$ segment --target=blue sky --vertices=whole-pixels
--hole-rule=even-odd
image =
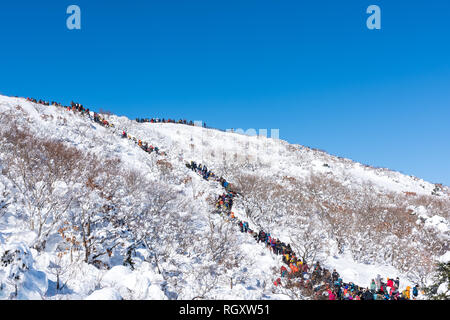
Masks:
[[[68,103],[73,99],[97,110],[101,108],[133,118],[154,116],[203,120],[210,126],[221,128],[251,128],[280,129],[280,138],[291,142],[317,148],[370,165],[390,168],[434,182],[450,183],[450,2],[439,0],[396,1],[362,0],[332,1],[271,0],[107,1],[16,1],[0,2],[0,94],[29,96]],[[366,8],[373,3],[381,7],[382,30],[367,30],[366,25]],[[81,9],[81,30],[67,30],[66,25],[66,7],[76,3]]]

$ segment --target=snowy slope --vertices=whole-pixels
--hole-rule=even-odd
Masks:
[[[169,184],[179,195],[180,201],[187,204],[182,215],[189,217],[190,223],[185,232],[191,234],[201,247],[211,232],[211,222],[217,226],[224,222],[221,216],[211,215],[212,207],[211,201],[224,191],[216,182],[204,180],[185,167],[185,163],[192,161],[207,164],[209,168],[233,182],[235,171],[228,167],[240,167],[241,171],[277,181],[286,176],[306,182],[312,174],[324,174],[335,179],[352,190],[363,190],[363,186],[370,185],[379,193],[396,193],[403,196],[405,192],[414,193],[414,197],[430,196],[436,188],[435,184],[386,169],[371,168],[347,159],[338,158],[316,150],[265,137],[251,137],[240,134],[170,123],[138,123],[125,117],[103,115],[115,128],[105,128],[76,113],[58,107],[35,104],[24,99],[0,96],[0,113],[11,113],[20,122],[28,124],[34,136],[55,139],[80,150],[93,153],[104,160],[118,158],[125,167],[140,172],[145,178],[146,184],[158,183]],[[149,258],[146,250],[137,249],[133,257],[134,271],[122,265],[123,257],[117,252],[104,261],[113,268],[104,271],[81,261],[70,265],[66,274],[67,284],[63,290],[56,290],[55,263],[57,259],[56,249],[59,239],[56,231],[44,252],[31,248],[36,235],[25,227],[21,220],[22,209],[19,192],[15,191],[14,199],[0,219],[0,256],[9,248],[17,248],[32,255],[30,265],[29,280],[23,280],[37,289],[23,291],[22,299],[38,299],[39,295],[52,299],[191,299],[201,294],[210,283],[199,281],[201,268],[214,268],[206,255],[198,254],[200,248],[193,248],[189,254],[174,254],[172,261],[163,262],[163,266],[172,276],[164,279]],[[284,299],[289,297],[271,289],[275,275],[273,269],[279,270],[281,259],[253,240],[250,236],[234,228],[232,232],[236,243],[236,255],[240,261],[239,265],[222,274],[203,298],[216,299]],[[404,274],[389,263],[373,262],[369,264],[356,261],[346,252],[339,254],[334,250],[332,254],[319,257],[324,265],[340,272],[344,279],[365,286],[379,273],[383,278],[400,276],[403,280],[401,286],[411,285],[408,274]],[[424,225],[436,229],[442,237],[448,237],[449,216],[439,216],[428,208],[411,203],[409,209]],[[168,154],[161,156],[144,152],[133,141],[119,137],[123,130],[132,136],[159,147]],[[272,234],[288,243],[297,226],[289,228],[284,224],[270,226]],[[174,179],[169,182],[158,168],[158,162],[161,158],[172,164]],[[7,177],[0,174],[0,192],[14,189]],[[450,197],[447,186],[438,191],[438,197],[443,201],[450,202]],[[235,211],[237,216],[243,219],[247,219],[243,203],[237,203]],[[0,279],[7,279],[6,273],[0,273]],[[256,227],[250,218],[250,228]],[[187,178],[190,182],[180,183]],[[330,241],[330,248],[336,245]]]
[[[250,156],[251,161],[260,162],[271,175],[282,175],[288,172],[290,176],[303,178],[311,171],[329,173],[342,180],[349,179],[347,183],[357,185],[369,182],[382,189],[399,192],[412,192],[429,195],[436,186],[432,183],[417,178],[386,169],[369,167],[359,163],[329,155],[324,152],[310,149],[299,145],[291,145],[284,141],[263,137],[252,137],[241,134],[175,124],[152,123],[138,123],[123,117],[111,116],[112,121],[131,134],[142,139],[152,139],[161,145],[165,145],[176,153],[186,155],[200,163],[208,163],[212,167],[220,167],[223,162],[223,154],[229,160],[233,160],[233,156],[236,152],[240,160]],[[194,150],[189,146],[196,145]],[[323,167],[327,163],[330,167]]]
[[[28,248],[34,240],[35,234],[29,231],[24,231],[16,217],[21,205],[12,203],[8,208],[9,213],[4,216],[0,225],[0,234],[1,244],[0,256],[12,245],[18,241],[32,253],[34,261],[33,268],[46,275],[49,283],[47,298],[56,299],[113,299],[117,298],[136,299],[166,299],[175,297],[189,299],[198,294],[197,279],[193,277],[192,269],[205,265],[204,261],[194,261],[188,258],[179,262],[184,270],[178,277],[178,296],[174,296],[171,288],[151,263],[144,260],[149,253],[142,252],[133,258],[136,270],[132,271],[119,265],[107,271],[99,270],[91,265],[80,262],[73,266],[66,286],[68,289],[57,293],[55,289],[55,277],[51,271],[52,262],[56,259],[54,249],[56,244],[49,244],[45,253]],[[119,130],[109,129],[103,127],[64,109],[31,103],[23,99],[0,97],[0,112],[11,112],[22,121],[28,122],[36,136],[47,137],[62,141],[77,148],[91,152],[105,159],[119,157],[124,165],[143,173],[149,181],[160,180],[159,173],[155,168],[155,164],[161,157],[145,153],[131,141],[120,138]],[[263,287],[272,282],[272,267],[280,263],[263,246],[255,247],[252,238],[237,231],[235,235],[238,242],[242,244],[242,254],[247,256],[238,273],[235,286],[231,290],[228,281],[224,284],[218,284],[210,294],[209,298],[257,299],[266,298],[277,299],[277,295],[270,294],[270,286]],[[185,186],[181,189],[184,200],[196,206],[191,213],[198,237],[205,237],[208,231],[208,220],[211,208],[205,199],[209,196],[215,198],[222,190],[216,183],[207,183],[189,170],[177,158],[167,142],[169,154],[168,160],[173,161],[177,175],[191,176],[192,184]],[[12,188],[10,183],[4,176],[0,176],[0,188]],[[156,136],[148,141],[158,141],[157,145],[164,146],[166,141],[160,141]],[[18,298],[37,299],[36,295],[25,295]],[[223,219],[217,216],[211,216],[219,224]],[[196,194],[195,204],[192,198]],[[20,104],[20,109],[15,108]],[[257,268],[252,267],[257,264]]]

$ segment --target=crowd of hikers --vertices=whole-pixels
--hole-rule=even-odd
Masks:
[[[331,272],[327,269],[321,266],[319,262],[315,262],[311,267],[301,260],[296,263],[294,258],[293,260],[284,262],[289,265],[290,271],[283,265],[280,269],[281,277],[274,282],[275,286],[282,285],[281,279],[286,277],[288,286],[295,286],[302,289],[315,299],[320,300],[405,300],[416,299],[419,293],[419,286],[417,285],[411,289],[408,285],[405,290],[400,291],[399,286],[399,278],[393,279],[387,278],[387,283],[378,275],[375,281],[373,278],[369,287],[361,287],[352,282],[346,283],[335,269]]]
[[[33,98],[26,98],[26,100],[34,103],[43,105],[48,106],[55,106],[63,108],[68,110],[69,111],[77,112],[88,117],[91,120],[105,127],[109,128],[115,126],[111,123],[110,123],[105,119],[101,117],[101,115],[96,112],[91,113],[89,109],[90,108],[85,108],[82,104],[75,102],[71,102],[70,106],[65,106],[60,103],[53,101],[50,104],[48,101],[40,100],[42,99],[37,100]]]
[[[65,106],[60,103],[52,101],[51,103],[47,101],[41,100],[42,99],[37,100],[33,98],[26,98],[27,101],[47,106],[55,106],[63,108],[69,111],[77,112],[82,115],[87,116],[91,120],[107,128],[115,128],[114,124],[108,121],[102,117],[99,113],[93,111],[93,115],[89,109],[90,108],[85,108],[82,104],[72,101],[70,106]],[[122,129],[121,137],[126,138],[133,141],[143,150],[148,153],[156,152],[156,154],[161,155],[166,155],[166,153],[161,151],[158,147],[150,144],[128,134]]]
[[[232,189],[232,185],[222,177],[216,175],[204,165],[191,161],[186,166],[207,180],[218,181],[226,191],[218,197],[215,207],[216,212],[239,226],[241,232],[250,234],[257,243],[262,243],[276,255],[281,255],[284,265],[279,269],[280,275],[274,282],[274,286],[297,287],[310,296],[319,300],[403,300],[416,299],[419,292],[418,284],[412,288],[408,285],[405,290],[400,290],[399,278],[389,278],[385,281],[378,275],[371,283],[369,287],[361,287],[351,282],[346,283],[335,269],[332,272],[326,268],[322,267],[318,261],[309,266],[303,259],[297,257],[290,245],[283,242],[263,230],[256,231],[251,229],[248,222],[238,219],[232,210],[233,202],[238,193]],[[78,103],[72,102],[70,106],[64,106],[59,103],[27,98],[28,101],[48,106],[57,106],[86,115],[93,121],[105,127],[114,127],[114,125],[101,117],[98,113],[94,112],[92,117],[89,109]],[[157,148],[122,131],[121,137],[134,141],[145,152],[166,155]],[[165,119],[151,118],[153,119],[135,119],[140,123],[146,122],[155,123],[174,123],[194,125],[192,121]]]
[[[248,233],[254,238],[257,243],[262,243],[276,255],[281,255],[284,264],[280,269],[280,277],[274,281],[274,286],[282,286],[285,281],[285,287],[295,287],[299,288],[306,294],[318,300],[403,300],[416,299],[420,290],[417,284],[414,288],[407,286],[405,290],[400,291],[399,286],[399,278],[393,279],[387,278],[386,282],[378,275],[376,279],[373,279],[369,287],[361,287],[351,282],[346,283],[335,269],[331,271],[326,268],[322,267],[318,261],[309,266],[303,259],[297,257],[290,245],[285,243],[274,237],[270,233],[263,230],[256,231],[251,229],[248,222],[238,219],[235,215],[232,209],[234,199],[238,193],[232,190],[232,185],[222,177],[218,177],[204,165],[192,161],[186,164],[187,167],[203,177],[206,180],[211,180],[218,181],[225,190],[223,194],[219,195],[215,205],[216,212],[222,215],[239,226],[241,232]]]
[[[157,118],[136,118],[136,122],[141,123],[168,123],[181,124],[193,126],[196,124],[192,120],[188,121],[185,119],[176,120],[172,119],[168,118],[170,119],[161,118],[163,119]],[[202,127],[206,128],[206,123],[203,123]]]

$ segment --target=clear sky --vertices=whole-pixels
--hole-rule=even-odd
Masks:
[[[224,129],[231,128],[280,129],[280,139],[320,149],[367,164],[390,168],[434,182],[450,184],[450,0],[344,0],[212,0],[46,1],[0,1],[0,93],[6,95],[30,96],[69,104],[72,99],[97,110],[101,108],[133,118],[154,116],[203,120],[207,125]],[[373,3],[381,7],[381,30],[368,30],[366,8]],[[67,7],[73,3],[81,8],[81,30],[67,30]]]

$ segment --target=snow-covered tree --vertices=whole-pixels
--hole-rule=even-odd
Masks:
[[[40,299],[45,295],[47,288],[47,279],[45,273],[37,271],[33,268],[33,257],[28,247],[22,243],[13,243],[8,245],[0,250],[0,299]]]
[[[427,287],[424,290],[427,297],[434,300],[450,300],[450,262],[439,262],[436,267],[433,283]]]

